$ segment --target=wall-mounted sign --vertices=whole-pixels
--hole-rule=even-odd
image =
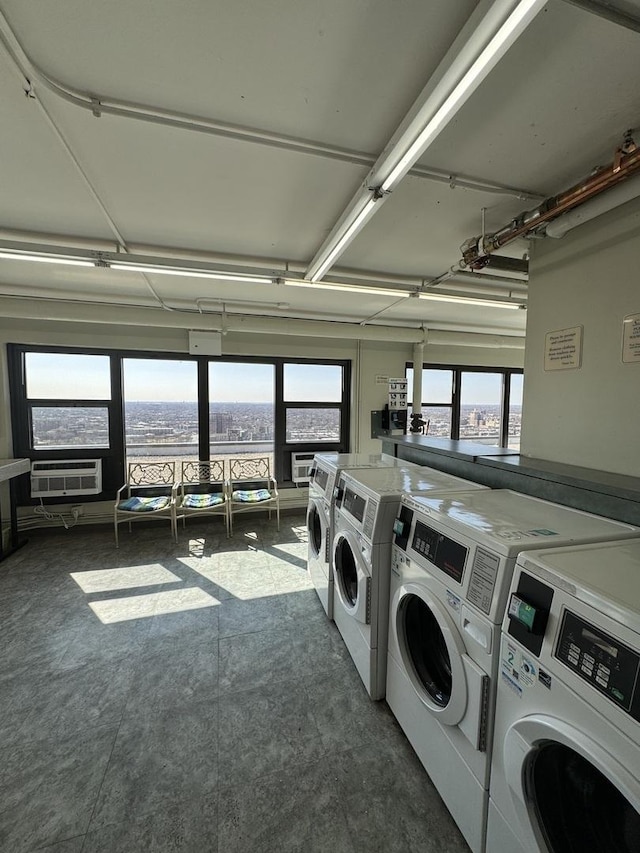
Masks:
[[[390,378],[388,383],[389,393],[389,397],[388,401],[389,409],[396,410],[400,410],[407,409],[408,405],[407,396],[407,378]]]
[[[548,332],[545,336],[544,370],[549,371],[581,368],[583,326],[577,326]]]
[[[636,362],[640,362],[640,314],[632,314],[625,317],[623,321],[622,361],[627,363]]]
[[[375,383],[378,385],[387,385],[389,381],[389,377],[388,375],[376,374],[375,379]]]

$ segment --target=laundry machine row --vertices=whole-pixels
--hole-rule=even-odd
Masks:
[[[310,473],[309,496],[307,515],[308,543],[308,571],[317,594],[328,617],[333,620],[333,577],[331,569],[331,550],[334,528],[334,490],[339,474],[345,470],[399,467],[420,467],[385,454],[341,453],[315,454]]]
[[[335,526],[332,549],[333,593],[333,617],[371,699],[378,700],[385,696],[389,605],[390,555],[394,524],[401,498],[404,494],[447,494],[472,491],[489,491],[484,486],[423,466],[341,471],[335,491]]]
[[[640,849],[640,539],[525,553],[518,560],[502,630],[486,853],[638,853]]]
[[[496,691],[500,657],[500,631],[515,564],[519,553],[556,546],[640,536],[640,528],[599,517],[507,490],[488,490],[463,494],[403,496],[400,506],[391,553],[391,567],[386,700],[474,853],[485,851]],[[511,853],[497,846],[491,853]]]

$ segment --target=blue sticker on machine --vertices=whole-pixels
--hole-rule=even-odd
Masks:
[[[522,687],[518,684],[503,670],[501,673],[502,680],[517,696],[521,697],[522,693]]]

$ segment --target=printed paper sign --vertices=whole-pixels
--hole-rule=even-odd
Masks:
[[[640,314],[633,314],[625,317],[623,321],[623,334],[622,361],[625,363],[640,362]]]
[[[557,330],[547,333],[545,337],[544,370],[549,371],[580,368],[581,364],[582,352],[582,340],[583,326],[577,326],[569,328]]]

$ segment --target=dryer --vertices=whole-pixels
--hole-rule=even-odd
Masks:
[[[474,853],[484,850],[489,795],[490,755],[502,619],[517,554],[530,549],[635,536],[640,536],[640,529],[507,490],[498,490],[447,496],[411,496],[402,499],[392,551],[386,700]]]
[[[640,540],[526,553],[518,560],[502,634],[487,842],[487,853],[634,853],[640,850]]]
[[[312,582],[324,609],[330,619],[333,619],[333,582],[330,551],[333,537],[333,492],[338,474],[344,470],[403,466],[418,467],[385,454],[335,453],[315,454],[310,473],[309,498],[307,513],[308,545],[308,570]]]
[[[334,619],[370,697],[376,700],[384,697],[386,681],[386,651],[388,624],[390,554],[393,526],[402,494],[406,492],[431,493],[448,493],[462,491],[489,491],[486,487],[427,467],[412,466],[391,468],[343,471],[340,475],[336,489],[335,528],[332,552]]]

